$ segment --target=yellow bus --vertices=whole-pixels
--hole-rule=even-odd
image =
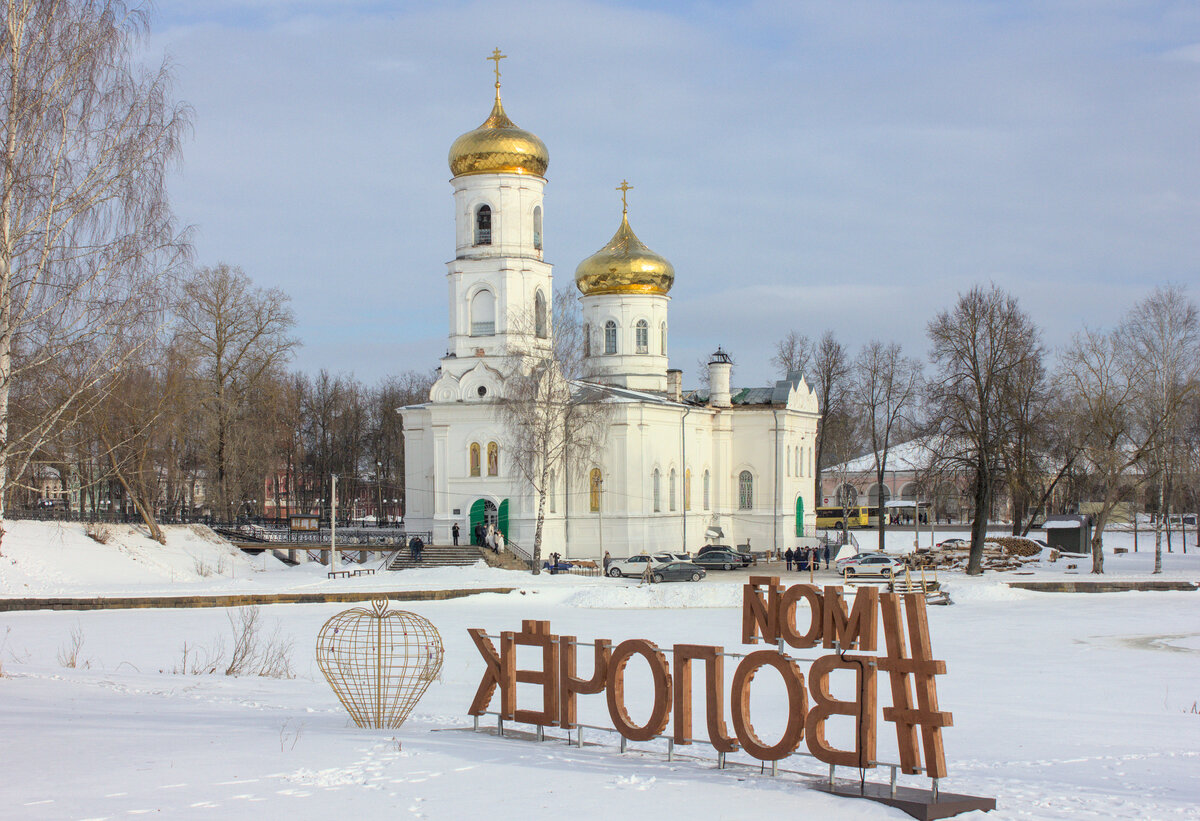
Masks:
[[[844,509],[840,506],[834,507],[817,507],[816,512],[816,524],[817,528],[829,529],[860,528],[868,526],[871,511],[866,506],[854,506]]]

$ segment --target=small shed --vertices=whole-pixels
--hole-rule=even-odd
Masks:
[[[1090,553],[1092,530],[1091,516],[1086,514],[1079,515],[1053,515],[1046,518],[1043,526],[1047,542],[1050,546],[1069,553]]]

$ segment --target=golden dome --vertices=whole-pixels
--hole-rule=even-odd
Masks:
[[[454,176],[488,173],[508,173],[544,176],[548,163],[548,152],[543,142],[535,135],[519,128],[508,118],[502,106],[497,82],[496,99],[491,113],[481,126],[458,137],[451,146],[449,154],[449,165]]]
[[[670,262],[647,247],[634,233],[630,227],[626,211],[624,210],[621,223],[613,237],[603,248],[577,265],[575,283],[583,295],[622,293],[667,294],[674,281],[674,269]]]

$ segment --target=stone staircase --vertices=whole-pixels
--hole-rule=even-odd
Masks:
[[[410,550],[406,547],[398,549],[388,563],[387,569],[393,571],[419,567],[469,566],[484,558],[480,548],[469,544],[460,546],[444,545],[425,545],[420,561],[413,560]]]

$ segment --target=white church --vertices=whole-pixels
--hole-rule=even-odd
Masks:
[[[543,531],[543,555],[556,551],[566,558],[594,558],[660,550],[695,552],[706,543],[747,544],[756,550],[782,549],[815,532],[814,451],[818,406],[815,395],[798,372],[766,388],[731,389],[731,359],[719,348],[708,363],[708,394],[682,392],[682,371],[669,368],[669,294],[676,276],[672,265],[637,239],[625,208],[613,239],[577,267],[575,276],[584,324],[584,378],[612,404],[605,446],[595,462],[552,478]],[[515,544],[532,551],[538,497],[519,471],[506,461],[505,428],[496,407],[505,397],[505,375],[512,352],[551,345],[552,265],[544,260],[543,199],[549,155],[542,140],[512,123],[501,105],[497,49],[494,106],[483,124],[455,140],[450,150],[457,247],[447,270],[449,343],[427,403],[402,408],[405,434],[406,522],[410,531],[431,531],[436,543],[449,543],[454,523],[469,541],[478,523],[493,523]]]

